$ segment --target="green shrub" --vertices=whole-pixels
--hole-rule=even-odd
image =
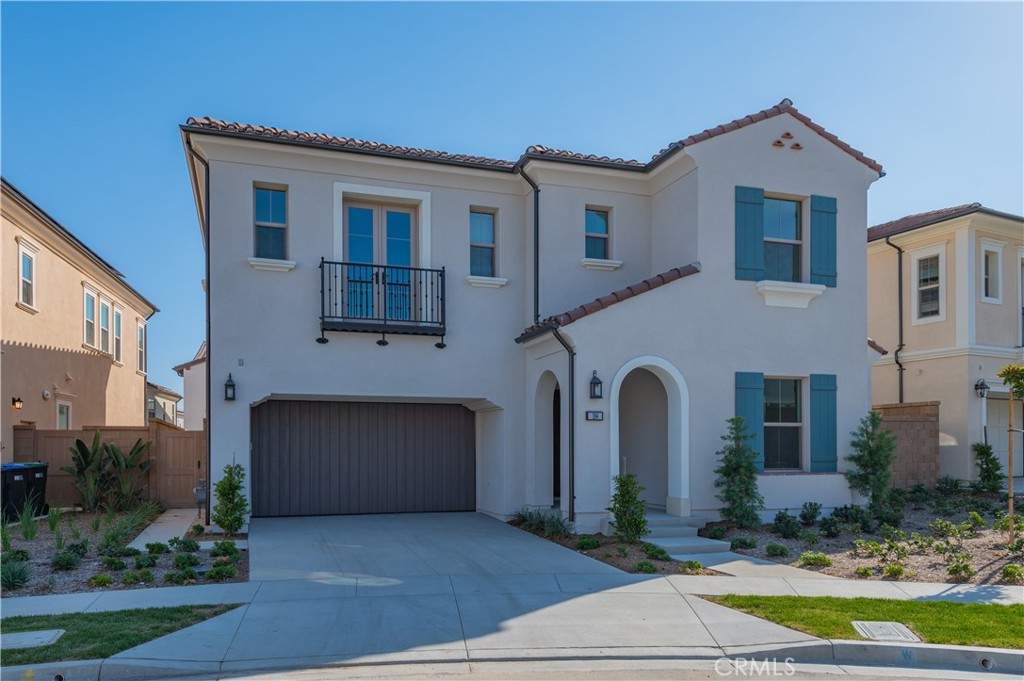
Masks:
[[[153,463],[153,459],[142,460],[153,441],[144,442],[140,437],[127,454],[123,453],[117,444],[111,443],[106,445],[110,460],[111,481],[110,488],[110,495],[116,499],[116,507],[126,509],[135,507],[141,497],[146,486],[140,483]]]
[[[1009,564],[1004,566],[1000,574],[1001,580],[1007,583],[1014,584],[1024,583],[1024,566],[1013,564]]]
[[[767,556],[771,558],[778,558],[787,557],[791,554],[789,548],[781,544],[772,542],[772,543],[767,544],[765,548]]]
[[[960,480],[951,476],[946,475],[938,479],[935,491],[941,497],[951,497],[958,496],[963,493],[963,486]]]
[[[750,537],[742,536],[737,536],[732,539],[730,545],[730,550],[747,550],[756,548],[757,544],[756,540]]]
[[[911,488],[908,494],[908,499],[917,506],[921,506],[929,501],[930,497],[930,492],[926,485],[922,483],[915,483]]]
[[[1024,553],[1024,537],[1018,536],[1015,541],[1007,545],[1007,550],[1012,554],[1020,554]]]
[[[679,565],[679,572],[683,574],[690,574],[699,572],[705,568],[699,561],[689,560],[687,561],[682,561]]]
[[[620,557],[627,557],[628,555],[628,550],[626,547],[622,546],[617,546],[619,547],[616,547],[618,553]]]
[[[146,549],[151,555],[161,555],[169,552],[169,548],[168,545],[162,542],[152,542],[144,544]]]
[[[772,531],[776,534],[784,538],[793,539],[798,537],[802,529],[802,525],[796,517],[790,514],[785,509],[777,512],[772,525]]]
[[[30,553],[24,549],[12,549],[4,552],[2,555],[4,561],[25,562],[30,560]]]
[[[171,549],[177,552],[182,552],[193,553],[199,551],[200,547],[198,542],[195,540],[187,537],[183,538],[176,537],[169,539],[168,544]]]
[[[612,498],[611,506],[606,509],[612,513],[614,520],[609,523],[619,541],[626,543],[636,543],[650,533],[646,517],[646,503],[640,498],[640,494],[645,488],[639,485],[636,475],[630,472],[624,475],[616,475],[614,479],[614,492]]]
[[[830,516],[823,518],[820,523],[820,528],[822,535],[828,538],[835,538],[841,536],[843,529],[843,524],[834,516],[830,515]]]
[[[232,558],[225,556],[219,556],[213,559],[213,566],[226,566],[233,564]],[[612,554],[606,554],[609,556]]]
[[[26,541],[32,541],[38,536],[39,528],[39,524],[35,517],[35,508],[30,498],[26,497],[21,508],[17,512],[16,520],[20,528],[22,536]]]
[[[53,532],[54,543],[57,550],[61,550],[66,548],[66,542],[63,533],[60,529]]]
[[[913,532],[908,543],[911,550],[916,553],[921,554],[927,553],[934,545],[935,540],[934,537],[928,536],[923,536],[915,532]]]
[[[28,582],[31,576],[31,569],[27,561],[20,561],[4,560],[0,565],[0,586],[5,590],[13,591],[21,588]]]
[[[11,550],[12,546],[6,522],[0,517],[0,551],[7,552]]]
[[[66,550],[76,554],[81,558],[84,558],[88,552],[88,540],[83,540],[83,541],[66,544]]]
[[[858,566],[854,572],[855,576],[862,578],[867,578],[872,577],[874,573],[873,569],[867,566]]]
[[[580,550],[590,550],[598,548],[601,544],[598,538],[590,536],[582,536],[577,539],[576,547]]]
[[[205,530],[204,526],[200,524],[195,524],[190,527],[189,533],[193,536],[200,536],[204,534]]]
[[[939,538],[956,537],[960,535],[960,527],[943,519],[936,519],[928,523],[928,528],[933,537]]]
[[[199,577],[197,572],[192,567],[188,567],[176,572],[169,572],[164,575],[164,581],[176,584],[183,584],[187,582],[193,582],[197,581]]]
[[[96,588],[108,586],[113,583],[113,579],[110,574],[100,573],[89,578],[87,581],[88,586]]]
[[[223,581],[234,578],[237,574],[236,568],[232,565],[225,566],[215,566],[206,572],[205,578],[210,581]]]
[[[657,568],[650,560],[643,560],[633,565],[633,571],[636,573],[653,574],[657,573]]]
[[[565,537],[571,535],[571,527],[567,520],[558,512],[554,512],[546,515],[544,522],[544,535],[548,537],[557,538]]]
[[[961,560],[951,562],[947,566],[947,573],[953,578],[959,581],[966,581],[976,573],[975,569],[971,567],[969,563]]]
[[[758,473],[756,462],[758,455],[748,443],[757,436],[746,428],[743,417],[736,416],[727,420],[728,425],[727,434],[721,437],[727,444],[715,453],[720,459],[719,465],[715,470],[716,477],[714,485],[721,490],[715,497],[723,503],[720,511],[722,518],[741,528],[750,528],[760,525],[759,511],[764,510],[764,500],[758,489]]]
[[[191,553],[181,553],[174,556],[174,565],[179,570],[196,566],[200,563],[199,558]]]
[[[156,555],[151,554],[147,555],[140,555],[135,560],[135,566],[136,570],[156,567],[158,559]]]
[[[126,555],[117,553],[119,549],[127,544],[138,535],[141,530],[155,517],[162,511],[158,502],[150,500],[143,502],[106,527],[103,531],[97,551],[101,555]]]
[[[986,528],[988,525],[987,521],[977,512],[973,510],[968,512],[967,524],[974,533]]]
[[[800,532],[798,537],[801,542],[808,546],[814,546],[818,544],[821,536],[817,530],[805,529]]]
[[[666,550],[651,543],[644,543],[642,547],[646,555],[650,558],[665,561],[671,560],[671,557]]]
[[[224,556],[229,558],[233,561],[240,559],[240,552],[234,541],[228,540],[223,540],[221,541],[215,541],[210,552],[211,557],[215,557]]]
[[[870,533],[875,530],[876,524],[872,514],[867,508],[856,506],[842,506],[834,509],[832,515],[834,517],[843,524],[852,527],[856,531],[864,533]]]
[[[883,573],[884,577],[897,580],[903,577],[906,571],[904,565],[895,563],[884,566]]]
[[[104,553],[104,555],[112,557],[134,557],[142,554],[142,552],[138,549],[134,547],[122,546],[118,547],[115,547]]]
[[[851,552],[852,555],[860,557],[880,557],[883,553],[883,547],[879,542],[871,540],[857,539],[854,542],[854,548]]]
[[[94,532],[98,532],[100,527],[101,521],[101,517],[98,513],[94,513],[90,520],[90,529]]]
[[[850,434],[854,437],[849,444],[853,452],[847,458],[853,465],[853,469],[846,471],[845,475],[850,485],[851,489],[869,497],[869,507],[874,515],[875,511],[885,506],[885,500],[892,481],[891,467],[896,445],[896,435],[891,431],[883,428],[882,414],[872,411],[862,419],[858,428]]]
[[[827,567],[832,565],[831,559],[825,554],[821,552],[817,552],[805,551],[800,557],[798,563],[804,566],[810,566]]]
[[[70,448],[73,466],[61,466],[60,470],[69,474],[74,477],[74,485],[83,496],[83,508],[87,513],[95,510],[110,486],[110,474],[109,470],[111,461],[107,447],[101,444],[100,440],[101,436],[100,431],[96,430],[91,447],[87,445],[80,439],[76,440],[75,446]],[[98,529],[98,517],[95,530]]]
[[[807,526],[814,525],[819,518],[822,505],[816,502],[805,502],[802,506],[799,516],[802,523]]]
[[[102,561],[103,567],[109,570],[117,571],[125,569],[126,565],[125,561],[120,558],[112,556],[103,556]]]
[[[50,563],[51,567],[55,570],[71,570],[79,566],[81,562],[81,556],[65,549],[57,552],[52,556]]]
[[[249,505],[243,491],[245,472],[243,467],[237,463],[224,466],[222,478],[214,484],[214,495],[216,500],[211,518],[214,523],[224,530],[226,534],[231,535],[237,533],[244,524],[246,515],[249,511]]]
[[[705,537],[716,540],[722,540],[726,536],[728,529],[727,525],[719,524],[712,525],[705,528]]]
[[[975,456],[975,462],[978,468],[978,478],[975,488],[983,492],[1000,492],[1004,479],[1001,463],[994,453],[991,445],[978,442],[971,445]]]
[[[49,528],[52,534],[56,532],[62,515],[62,511],[60,507],[52,506],[48,510],[47,519]]]

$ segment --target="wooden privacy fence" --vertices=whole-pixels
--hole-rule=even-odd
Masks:
[[[78,430],[38,430],[31,426],[14,426],[14,462],[43,462],[48,464],[47,503],[64,507],[72,506],[81,502],[81,494],[74,486],[74,477],[59,469],[63,466],[72,464],[70,449],[78,438],[91,445],[96,430],[101,431],[101,442],[116,444],[126,453],[139,438],[153,442],[145,457],[155,460],[146,475],[142,476],[141,483],[146,486],[142,496],[158,500],[165,508],[187,508],[195,506],[193,490],[201,479],[208,479],[206,468],[206,431],[186,431],[164,423],[153,422],[147,427],[95,427]]]

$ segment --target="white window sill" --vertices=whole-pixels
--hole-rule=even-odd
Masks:
[[[24,303],[19,300],[15,302],[16,307],[25,311],[31,314],[36,314],[40,311],[34,307]]]
[[[994,298],[982,296],[981,298],[981,302],[986,303],[1000,305],[1002,304],[1002,298]]]
[[[618,269],[622,266],[623,262],[619,260],[615,260],[588,258],[584,258],[579,262],[583,268],[596,271],[613,271]]]
[[[249,257],[247,260],[248,265],[255,270],[285,272],[293,270],[296,265],[296,261]]]
[[[508,282],[508,278],[502,278],[470,275],[468,275],[465,280],[468,285],[479,288],[487,288],[496,289],[505,286]]]
[[[912,319],[911,324],[913,326],[923,325],[935,323],[946,322],[946,317],[944,311],[940,314]]]
[[[819,296],[826,290],[826,286],[819,284],[773,281],[763,280],[756,283],[757,290],[764,297],[766,306],[771,306],[806,309],[812,300]]]

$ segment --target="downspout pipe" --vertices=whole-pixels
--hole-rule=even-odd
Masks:
[[[568,522],[575,522],[576,517],[575,508],[575,408],[576,386],[575,374],[576,360],[576,352],[560,333],[558,328],[552,328],[553,337],[564,347],[569,356],[569,374],[568,411],[569,415],[568,424]]]
[[[521,163],[516,166],[516,172],[522,176],[532,188],[534,197],[533,216],[533,322],[538,323],[540,319],[539,304],[539,233],[540,216],[539,207],[539,198],[540,188],[534,181],[525,171]]]
[[[885,243],[897,251],[897,281],[898,321],[898,345],[894,353],[894,361],[898,368],[898,401],[901,405],[904,401],[904,375],[905,369],[900,359],[900,355],[904,348],[904,321],[903,282],[903,258],[904,250],[891,242],[891,237],[885,237]]]
[[[210,167],[208,162],[194,150],[190,135],[186,143],[186,148],[192,158],[197,161],[204,167],[203,228],[205,236],[205,296],[206,318],[205,328],[206,336],[206,360],[205,364],[206,380],[206,438],[207,452],[206,459],[207,471],[206,524],[210,525],[212,478],[211,461],[212,445],[212,422],[210,415],[212,399],[211,366],[212,362],[211,333],[211,308],[210,299],[211,283],[210,279],[212,238],[210,230]]]

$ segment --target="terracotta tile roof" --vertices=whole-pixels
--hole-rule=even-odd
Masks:
[[[228,122],[208,117],[190,117],[185,124],[189,127],[230,134],[271,139],[387,156],[437,161],[462,165],[483,166],[511,170],[515,164],[509,161],[484,157],[392,145],[318,133],[301,132],[264,126]]]
[[[1018,221],[1024,222],[1024,217],[1002,212],[987,208],[980,203],[976,202],[910,215],[871,227],[867,232],[867,241],[872,241],[967,215],[977,212],[981,212]]]
[[[192,367],[205,361],[207,357],[207,346],[206,341],[203,341],[200,346],[193,360],[172,367],[172,370],[176,372],[179,376],[183,376],[184,369]]]
[[[147,381],[146,384],[147,390],[154,393],[182,399],[182,395],[173,390],[162,385]]]
[[[547,331],[565,326],[579,319],[646,292],[701,271],[700,264],[695,262],[686,266],[675,268],[656,275],[636,284],[629,286],[557,315],[551,316],[526,328],[520,336],[515,339],[517,343],[522,343]]]
[[[798,111],[789,99],[783,99],[780,103],[772,107],[671,143],[652,157],[648,162],[588,154],[536,145],[530,146],[516,162],[499,159],[392,145],[318,133],[301,132],[271,127],[228,122],[208,117],[190,117],[184,126],[226,135],[264,138],[269,140],[409,159],[470,166],[495,170],[512,171],[530,159],[558,161],[636,171],[649,171],[683,148],[779,115],[788,113],[856,159],[881,175],[883,166],[849,145]]]
[[[867,341],[867,345],[872,349],[882,355],[888,354],[888,351],[874,340],[868,337]]]

